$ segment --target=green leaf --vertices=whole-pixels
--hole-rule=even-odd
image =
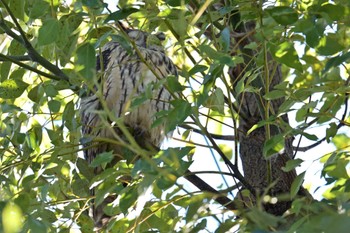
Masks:
[[[240,63],[244,62],[243,61],[240,57],[234,57],[230,56],[227,54],[216,51],[215,49],[208,45],[203,44],[198,47],[202,53],[206,54],[207,56],[217,62],[217,63],[222,64],[233,67],[237,64]]]
[[[350,52],[346,52],[348,53],[345,53],[341,55],[334,57],[328,60],[323,71],[323,73],[325,73],[330,69],[333,67],[336,67],[343,63],[348,61],[350,58]]]
[[[167,86],[170,92],[173,93],[180,92],[184,90],[185,88],[179,83],[178,78],[172,75],[170,76],[168,76],[166,80],[167,82]]]
[[[108,152],[104,152],[97,155],[91,163],[90,166],[93,167],[97,167],[103,164],[111,162],[113,160],[114,156],[112,151]]]
[[[271,156],[276,154],[281,151],[284,147],[284,139],[283,135],[279,134],[272,137],[264,143],[263,152],[263,154],[265,158],[269,158]]]
[[[4,230],[4,232],[9,233],[13,233],[20,232],[22,228],[23,223],[22,218],[23,220],[23,214],[21,208],[14,203],[10,202],[8,202],[2,211],[2,226]]]
[[[37,103],[39,103],[42,98],[44,93],[42,87],[41,89],[41,85],[38,85],[32,88],[31,89],[28,94],[28,98],[34,102]]]
[[[297,176],[294,180],[291,186],[291,188],[290,192],[291,198],[294,198],[297,194],[304,181],[305,172],[303,172]]]
[[[191,114],[192,110],[191,109],[191,105],[186,101],[181,99],[178,99],[171,101],[171,103],[174,107],[175,108],[171,109],[167,116],[166,132],[169,132],[175,129],[176,126],[181,123]]]
[[[227,52],[229,49],[230,44],[231,40],[230,30],[229,27],[226,27],[221,31],[220,36],[220,42],[223,48],[221,49],[225,52]]]
[[[29,17],[33,19],[36,19],[41,17],[48,13],[50,5],[48,2],[40,0],[35,0],[31,2],[29,1],[24,1],[26,4],[26,10]]]
[[[8,49],[9,54],[12,55],[22,55],[27,51],[23,45],[16,40],[12,40],[10,45]]]
[[[21,19],[19,20],[24,20],[24,5],[26,1],[20,0],[11,0],[6,2],[9,2],[9,7],[12,12],[16,18]]]
[[[86,178],[87,180],[91,180],[94,176],[94,169],[90,167],[87,161],[87,160],[79,158],[78,157],[76,164],[82,176]]]
[[[308,139],[314,141],[318,140],[318,137],[316,135],[307,133],[305,132],[300,133]]]
[[[224,96],[223,92],[221,88],[216,88],[214,92],[214,93],[211,94],[203,105],[204,106],[218,112],[222,114],[224,114]]]
[[[317,47],[316,48],[317,52],[321,55],[323,55],[327,56],[332,55],[341,51],[344,49],[344,46],[338,42],[341,41],[340,35],[334,34],[329,33],[328,35],[321,38]]]
[[[285,166],[281,169],[285,172],[287,172],[291,171],[300,165],[303,161],[304,160],[298,159],[295,159],[287,161]]]
[[[39,28],[38,37],[38,45],[42,45],[41,46],[50,44],[54,42],[58,39],[59,29],[59,24],[58,20],[54,19],[48,19],[43,23],[42,27]]]
[[[81,232],[93,232],[94,230],[94,221],[86,214],[80,214],[78,219],[77,220],[78,223],[80,227]]]
[[[326,138],[328,144],[330,142],[330,138],[334,137],[338,131],[338,129],[337,125],[333,122],[331,123],[330,123],[329,127],[330,125],[330,127],[326,129]]]
[[[82,66],[83,68],[79,72],[84,78],[90,80],[94,77],[95,71],[96,59],[95,50],[93,46],[89,43],[84,43],[84,44],[80,46],[77,50],[77,58],[78,56],[77,64]]]
[[[220,144],[218,145],[220,149],[225,155],[229,160],[231,160],[233,155],[233,151],[231,146],[227,144]]]
[[[279,223],[280,221],[281,223],[281,218],[273,215],[261,210],[254,207],[247,213],[247,216],[249,220],[256,224],[256,226],[262,229],[266,229],[266,230],[272,227],[277,227]],[[264,232],[266,231],[261,231]]]
[[[0,76],[0,82],[2,82],[8,78],[9,73],[11,69],[12,64],[11,62],[7,62],[5,61],[0,64],[1,69],[0,67],[1,70],[0,73],[1,71]]]
[[[14,201],[16,205],[20,207],[23,212],[26,213],[31,204],[31,198],[29,194],[27,193],[23,193],[19,195]]]
[[[277,61],[282,63],[301,72],[303,71],[302,64],[300,63],[298,55],[295,49],[293,44],[287,41],[285,41],[277,46],[273,45],[271,46],[271,50],[274,57]]]
[[[47,96],[51,97],[55,97],[58,93],[58,92],[54,86],[50,84],[45,86],[44,87],[44,92],[45,92]]]
[[[16,80],[10,79],[3,81],[0,85],[0,98],[7,99],[19,98],[29,85],[26,83],[20,80],[14,79]]]
[[[284,6],[278,6],[266,10],[276,22],[282,25],[289,25],[294,23],[297,22],[298,18],[298,14],[296,10],[290,7]]]
[[[50,110],[50,111],[54,113],[59,112],[61,106],[61,102],[56,100],[51,100],[48,102],[48,106]]]
[[[136,204],[136,201],[138,197],[138,193],[135,187],[127,187],[126,186],[125,191],[121,196],[120,203],[119,201],[119,206],[122,212],[125,214],[128,212],[129,207],[130,207]]]
[[[62,119],[64,121],[64,125],[71,131],[76,130],[77,126],[77,121],[75,117],[75,114],[74,105],[73,101],[71,101],[67,103],[63,112]]]
[[[273,90],[264,95],[264,98],[267,100],[272,100],[284,97],[286,97],[287,94],[286,91],[282,90]]]
[[[326,172],[328,176],[338,179],[344,178],[345,179],[349,179],[349,174],[348,176],[346,165],[347,167],[348,161],[346,160],[341,158],[337,158],[334,162],[327,163],[329,162],[328,160],[326,165],[325,163],[325,166],[323,170],[323,172]]]
[[[339,4],[338,5],[330,4],[324,4],[319,8],[319,12],[323,12],[327,14],[331,19],[335,21],[340,20],[345,17],[345,7]]]
[[[203,65],[196,64],[189,72],[188,74],[191,76],[197,73],[200,73],[205,71],[209,68],[207,66]]]
[[[335,145],[337,149],[341,150],[350,146],[350,139],[347,135],[343,133],[338,133],[340,134],[335,135],[332,139],[333,144]]]
[[[104,23],[107,23],[112,20],[117,21],[127,18],[130,14],[140,11],[138,9],[134,8],[123,8],[123,9],[116,11],[112,13],[105,19]]]
[[[30,228],[31,232],[42,233],[47,233],[48,231],[48,230],[44,223],[43,222],[36,219],[35,219],[29,215],[28,220],[28,224]]]
[[[242,93],[245,89],[245,79],[243,78],[239,80],[235,86],[235,92],[236,96],[237,96]]]

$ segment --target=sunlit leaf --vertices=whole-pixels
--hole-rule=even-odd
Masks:
[[[20,207],[13,203],[10,202],[6,204],[6,205],[2,212],[2,223],[4,231],[4,232],[9,233],[13,233],[20,232],[21,228],[22,230],[23,220],[23,215],[22,211]]]
[[[292,43],[285,41],[287,42],[280,43],[280,44],[276,46],[272,46],[272,49],[274,57],[276,60],[292,68],[294,68],[301,72],[302,72],[303,69],[301,63],[300,63],[298,55]]]
[[[223,92],[221,88],[217,88],[208,98],[204,104],[203,102],[203,106],[207,107],[222,114],[224,114],[224,96]]]
[[[267,158],[281,151],[284,147],[284,139],[283,135],[279,134],[272,137],[264,143],[263,154],[265,158]]]
[[[7,99],[17,98],[17,97],[21,96],[28,86],[28,84],[20,80],[15,79],[9,79],[2,82],[1,81],[0,88],[0,98]]]
[[[321,38],[317,47],[316,48],[319,54],[322,55],[329,56],[327,55],[332,55],[339,52],[344,49],[344,46],[340,43],[340,39],[338,35],[329,33],[328,35]]]

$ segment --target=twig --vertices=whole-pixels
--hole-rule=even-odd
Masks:
[[[237,138],[233,135],[221,135],[217,134],[209,133],[210,136],[215,139],[224,140],[234,141]],[[195,132],[196,133],[203,135],[204,135],[202,131],[200,130],[185,124],[180,125],[178,126],[185,129],[189,129]]]

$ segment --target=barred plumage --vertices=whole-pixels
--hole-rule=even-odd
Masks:
[[[97,70],[103,70],[102,77],[101,94],[96,90],[86,97],[82,98],[81,103],[81,113],[82,131],[84,136],[94,138],[105,138],[116,139],[114,135],[122,136],[120,132],[117,128],[107,124],[111,120],[101,113],[103,110],[111,111],[115,118],[122,118],[125,125],[129,127],[134,137],[139,137],[146,141],[146,143],[159,147],[166,135],[164,133],[164,124],[153,128],[151,126],[154,120],[154,114],[161,110],[168,110],[170,106],[169,102],[172,98],[171,94],[162,86],[160,88],[152,90],[153,99],[144,102],[135,109],[130,109],[130,102],[137,96],[144,92],[148,85],[168,76],[173,75],[177,76],[177,72],[176,68],[172,62],[165,54],[160,44],[160,40],[164,40],[164,34],[153,35],[137,30],[127,30],[128,37],[135,42],[136,48],[139,52],[134,51],[130,54],[126,49],[117,42],[110,42],[105,45],[102,50],[102,58],[97,57]],[[114,154],[122,157],[120,146],[114,144],[100,143],[90,143],[84,153],[86,159],[90,162],[100,153],[113,150]],[[99,209],[99,213],[94,213],[94,219],[99,225],[103,214]],[[141,146],[145,146],[145,142],[136,140]],[[105,103],[107,109],[104,109],[103,102]],[[97,168],[96,173],[101,172]],[[156,41],[150,41],[151,38]]]

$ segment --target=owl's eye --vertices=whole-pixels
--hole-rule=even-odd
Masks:
[[[158,33],[157,32],[156,36],[160,41],[164,41],[165,39],[166,38],[164,33],[162,32]]]

